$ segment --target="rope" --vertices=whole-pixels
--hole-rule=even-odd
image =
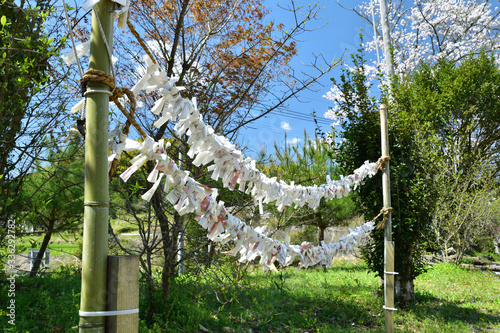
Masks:
[[[127,88],[115,88],[114,94],[110,98],[120,110],[127,117],[127,121],[124,128],[123,133],[128,135],[130,125],[133,125],[139,133],[139,134],[145,138],[147,135],[142,129],[135,119],[134,117],[136,106],[136,102],[135,97],[133,92]],[[130,112],[129,114],[123,106],[117,99],[125,95],[126,95],[130,102]]]
[[[386,162],[387,164],[390,160],[390,156],[383,156],[379,158],[377,162],[377,170],[382,170],[383,167]]]
[[[83,73],[82,69],[77,53],[74,39],[73,32],[71,28],[71,24],[70,23],[66,5],[64,0],[62,0],[62,2],[65,14],[67,26],[70,37],[72,44],[74,53],[79,71],[80,77],[81,78],[83,77]]]
[[[387,219],[387,215],[393,210],[392,207],[390,207],[384,208],[386,207],[382,208],[380,212],[372,221],[374,221],[378,219],[381,215],[383,215],[383,219],[382,220],[376,227],[378,229],[382,229],[384,228],[386,219]]]
[[[157,64],[157,62],[153,55],[150,51],[149,49],[142,38],[140,36],[131,22],[130,19],[127,19],[127,25],[129,28],[131,32],[135,37],[140,45],[149,57],[153,63],[153,64]],[[160,71],[162,70],[160,69],[159,69]]]
[[[103,84],[109,87],[112,92],[115,88],[115,84],[114,77],[111,75],[103,71],[93,69],[91,70],[87,70],[84,74],[82,81],[86,84],[89,82],[95,82]]]
[[[114,77],[106,72],[98,70],[89,70],[85,72],[82,80],[86,85],[90,82],[100,83],[106,85],[111,90],[109,100],[115,103],[118,109],[124,114],[127,119],[124,128],[122,132],[126,135],[129,135],[130,126],[133,125],[142,137],[148,136],[134,118],[136,107],[136,101],[134,93],[130,89],[126,88],[116,87]],[[130,102],[130,114],[120,102],[118,99],[126,95]],[[115,158],[112,162],[109,174],[109,178],[113,175],[118,161]]]
[[[116,77],[113,64],[112,57],[112,53],[109,45],[105,35],[104,30],[102,26],[101,22],[99,18],[99,15],[95,15],[95,16],[97,19],[98,24],[100,32],[106,48],[108,56],[112,74],[113,74],[113,77]]]
[[[80,74],[80,78],[84,76],[83,75],[82,67],[80,64],[80,60],[78,59],[78,55],[76,52],[75,40],[73,36],[73,29],[71,29],[71,25],[69,22],[68,10],[66,7],[66,3],[62,0],[63,7],[64,9],[64,13],[66,17],[66,24],[68,27],[69,36],[71,39],[71,43],[73,46],[73,52],[75,53],[76,63],[78,66],[78,71]]]

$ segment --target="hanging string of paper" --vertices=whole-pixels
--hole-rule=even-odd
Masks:
[[[149,160],[156,160],[156,166],[146,179],[154,185],[141,197],[145,200],[149,201],[164,179],[163,189],[167,199],[181,215],[195,212],[198,223],[208,231],[207,235],[210,240],[224,244],[230,241],[235,241],[235,248],[225,253],[234,256],[239,253],[241,262],[252,260],[259,256],[264,269],[271,269],[276,259],[283,266],[289,265],[295,258],[299,258],[301,268],[319,264],[330,266],[334,255],[350,252],[361,243],[367,240],[369,233],[374,227],[374,222],[369,222],[355,229],[349,229],[350,233],[336,242],[328,243],[322,242],[320,246],[314,246],[306,242],[299,245],[292,245],[272,239],[263,234],[259,228],[253,229],[226,210],[222,201],[217,202],[217,191],[199,183],[189,176],[189,172],[181,170],[166,154],[166,149],[170,144],[162,140],[156,142],[147,135],[142,143],[131,139],[121,131],[117,129],[110,132],[108,141],[111,154],[108,159],[110,169],[114,159],[118,160],[123,151],[139,151],[138,155],[130,161],[132,165],[119,176],[125,181],[144,164]],[[213,180],[221,179],[224,187],[232,190],[236,189],[251,194],[262,213],[262,204],[274,202],[280,211],[293,204],[297,207],[308,206],[316,210],[322,198],[329,200],[345,196],[362,183],[366,177],[372,177],[379,169],[383,160],[375,162],[366,162],[351,175],[332,181],[328,175],[325,184],[310,186],[290,184],[268,177],[257,169],[255,161],[245,156],[226,138],[216,134],[212,127],[205,124],[197,106],[196,99],[184,99],[179,92],[186,88],[175,85],[178,78],[167,77],[153,61],[147,59],[147,71],[130,91],[136,96],[143,88],[148,92],[155,92],[161,96],[150,111],[159,117],[153,126],[160,127],[168,121],[175,123],[174,129],[178,135],[187,134],[190,148],[187,154],[194,159],[193,164],[197,166],[212,164],[208,167]],[[88,50],[89,43],[84,43],[63,57],[69,65]],[[118,2],[121,6],[120,15],[122,28],[127,14],[128,2]],[[85,105],[82,99],[70,112],[75,113]],[[84,5],[92,6],[100,0],[88,0]]]
[[[262,211],[262,203],[276,202],[276,206],[281,210],[286,206],[294,204],[298,207],[307,205],[313,209],[317,208],[322,198],[329,200],[345,196],[362,183],[365,178],[373,176],[378,170],[380,166],[380,161],[372,163],[367,161],[351,175],[332,181],[328,175],[325,184],[310,186],[294,185],[293,181],[289,184],[277,179],[268,177],[257,169],[255,161],[245,156],[228,140],[224,137],[216,134],[211,126],[205,124],[197,106],[195,97],[191,100],[182,97],[180,92],[184,87],[175,86],[177,78],[170,78],[158,70],[158,65],[148,61],[148,70],[132,90],[135,94],[144,88],[148,92],[155,91],[161,96],[150,111],[159,117],[154,126],[159,128],[168,121],[176,123],[174,129],[178,135],[187,134],[190,148],[186,155],[194,159],[193,164],[197,166],[206,165],[212,163],[208,168],[211,173],[211,178],[215,180],[221,179],[224,187],[232,190],[237,189],[252,194]]]
[[[142,195],[143,199],[149,201],[163,179],[165,180],[163,190],[167,193],[166,198],[173,206],[180,215],[194,213],[199,225],[208,231],[207,237],[214,242],[225,244],[231,241],[235,242],[235,248],[224,253],[232,256],[241,255],[239,262],[245,262],[260,257],[260,262],[265,270],[274,268],[274,262],[277,261],[284,266],[291,264],[296,257],[300,260],[299,268],[304,268],[318,264],[331,266],[333,257],[342,253],[349,253],[356,247],[367,240],[370,232],[374,227],[374,222],[369,222],[355,229],[349,229],[350,233],[336,242],[327,243],[323,241],[320,246],[314,246],[306,242],[299,245],[293,245],[275,240],[263,234],[259,228],[254,229],[227,211],[223,201],[217,201],[217,189],[212,189],[196,181],[189,176],[189,172],[181,170],[166,154],[166,149],[170,144],[162,140],[155,142],[149,135],[142,143],[128,138],[122,143],[117,145],[115,137],[120,135],[120,131],[112,131],[110,135],[110,147],[115,151],[110,157],[110,162],[115,158],[118,151],[140,151],[139,155],[131,160],[132,165],[119,176],[125,181],[148,160],[156,160],[156,165],[147,178],[153,185],[151,189]]]

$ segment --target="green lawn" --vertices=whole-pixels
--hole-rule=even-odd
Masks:
[[[157,313],[147,313],[145,293],[141,292],[141,332],[201,332],[205,330],[212,332],[384,332],[383,300],[378,289],[378,278],[367,272],[364,262],[353,263],[339,260],[335,266],[327,269],[317,268],[295,272],[295,268],[289,268],[279,273],[256,270],[248,271],[237,285],[230,276],[235,275],[234,265],[227,265],[216,275],[207,270],[199,275],[184,275],[176,278],[171,288],[171,302],[169,307]],[[489,272],[468,271],[450,264],[438,264],[416,280],[416,302],[405,309],[399,309],[395,314],[396,332],[500,332],[500,278]],[[80,283],[79,272],[73,269],[61,271],[32,279],[21,277],[16,281],[16,326],[14,332],[77,332]],[[0,318],[0,327],[8,327],[6,313],[4,309]],[[1,310],[6,308],[7,297],[0,297]],[[1,295],[7,295],[7,284],[1,284]],[[162,295],[155,295],[155,300],[159,301]]]

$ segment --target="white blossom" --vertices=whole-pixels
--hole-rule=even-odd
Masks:
[[[470,54],[476,54],[483,50],[497,54],[500,48],[500,12],[498,7],[493,7],[490,1],[470,0],[416,0],[410,4],[403,0],[398,0],[388,3],[389,22],[392,42],[394,47],[394,59],[396,73],[408,73],[414,70],[420,62],[436,63],[441,58],[458,61]],[[333,106],[323,115],[327,118],[335,120],[334,125],[339,125],[345,114],[341,109],[339,103],[345,102],[339,87],[332,87],[323,97],[333,102]],[[365,50],[370,53],[383,49],[380,19],[376,19],[377,36],[364,44]],[[385,61],[382,57],[379,62],[372,60],[373,66],[365,65],[364,70],[369,82],[374,82],[378,71],[385,71]],[[372,4],[367,1],[356,7],[356,12],[371,22],[372,14]],[[379,17],[379,0],[373,0],[373,6],[376,17]],[[497,62],[500,62],[500,57],[497,56]]]

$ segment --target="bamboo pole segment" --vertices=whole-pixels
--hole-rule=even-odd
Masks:
[[[390,184],[390,160],[386,157],[389,157],[388,123],[387,118],[387,106],[381,103],[380,108],[381,136],[381,146],[382,158],[386,158],[383,164],[382,169],[383,200],[383,208],[387,211],[386,219],[384,225],[384,235],[385,241],[392,241],[391,201]]]
[[[392,81],[392,77],[394,74],[394,70],[392,61],[391,44],[392,44],[388,19],[386,0],[380,0],[380,14],[381,18],[382,32],[384,47],[384,53],[385,57],[387,78],[390,84]]]
[[[109,198],[107,161],[108,151],[108,125],[109,87],[104,84],[90,81],[87,85],[87,105],[85,151],[85,188],[82,275],[79,332],[104,332],[105,320],[104,316],[90,316],[92,312],[106,311],[106,286],[107,264]],[[102,0],[93,7],[92,16],[90,58],[89,68],[109,73],[111,60],[106,49],[105,38],[109,47],[112,47],[113,20],[111,16],[112,4],[111,0]],[[105,36],[102,37],[100,24]]]
[[[394,273],[394,264],[394,241],[385,241],[384,244],[384,265],[385,275],[384,279],[385,309],[385,321],[386,333],[394,333],[394,311],[396,310],[394,307]]]
[[[389,159],[387,158],[384,163],[382,171],[383,201],[386,216],[384,226],[384,274],[385,324],[387,333],[392,333],[394,330],[394,288],[394,243],[392,240],[392,221],[390,183],[390,168]],[[387,106],[383,104],[380,107],[381,135],[382,157],[384,158],[389,157],[388,122],[387,119]]]
[[[120,256],[108,256],[108,271],[107,286],[108,292],[107,311],[130,311],[132,313],[106,317],[106,333],[137,333],[139,330],[139,315],[138,311],[139,305],[139,256],[134,255]],[[137,310],[137,312],[132,311]]]

